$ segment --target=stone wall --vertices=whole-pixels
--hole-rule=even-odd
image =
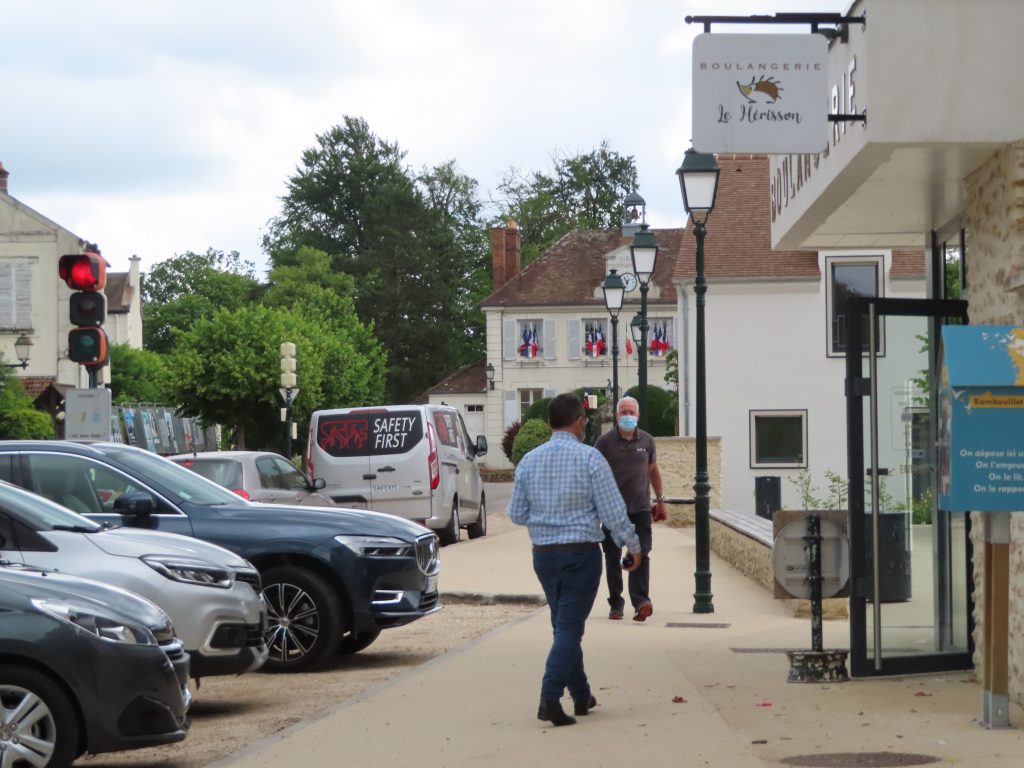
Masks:
[[[664,496],[693,499],[696,458],[696,439],[692,437],[656,437],[657,461],[662,480]],[[708,470],[710,487],[710,508],[721,508],[721,437],[708,437]],[[668,504],[669,519],[666,525],[673,526],[693,525],[693,505]]]
[[[1024,140],[1008,146],[996,153],[966,180],[968,204],[966,222],[968,245],[966,298],[969,302],[970,321],[972,325],[1024,325],[1024,291],[1007,290],[1012,270],[1024,268]],[[1009,678],[1010,698],[1024,705],[1024,513],[1013,515],[1011,520],[1009,640]],[[972,517],[972,541],[974,546],[975,628],[975,663],[982,664],[982,624],[984,613],[984,553],[981,515],[975,512]]]

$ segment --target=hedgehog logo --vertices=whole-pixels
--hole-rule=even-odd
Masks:
[[[752,78],[749,84],[744,85],[737,81],[737,86],[742,95],[751,103],[765,102],[774,103],[779,100],[783,89],[778,81],[771,77],[762,76],[758,78]]]

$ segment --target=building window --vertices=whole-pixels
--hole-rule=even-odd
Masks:
[[[482,413],[484,410],[484,406],[479,404],[468,404],[466,407],[468,413],[478,412]]]
[[[610,354],[611,338],[606,326],[607,318],[600,319],[586,319],[582,320],[583,330],[583,337],[582,354],[588,358],[603,358]]]
[[[538,319],[531,320],[520,320],[518,323],[518,357],[522,359],[536,359],[542,351],[541,346],[540,330],[543,326],[542,322]]]
[[[0,330],[9,331],[23,331],[32,330],[32,307],[31,303],[33,262],[28,261],[0,261]]]
[[[853,297],[882,297],[882,273],[883,257],[840,257],[826,258],[828,316],[829,320],[828,357],[845,356],[849,332],[848,321],[848,302]],[[862,320],[861,334],[863,351],[867,353],[869,336],[866,315]],[[880,321],[876,328],[877,352],[884,355],[884,343]]]
[[[543,398],[543,389],[519,389],[520,419],[525,420],[527,411],[533,403]]]
[[[670,318],[652,317],[649,322],[648,337],[648,355],[650,359],[664,358],[675,346],[674,337],[674,321]]]
[[[807,410],[761,410],[750,412],[750,468],[801,468],[807,466]]]

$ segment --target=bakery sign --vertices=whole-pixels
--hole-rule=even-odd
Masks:
[[[693,146],[697,151],[707,153],[764,153],[769,154],[816,153],[825,149],[828,136],[827,40],[823,35],[809,33],[769,35],[704,33],[696,37],[693,45],[692,84]]]

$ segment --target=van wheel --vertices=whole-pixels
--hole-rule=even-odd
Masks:
[[[487,519],[485,497],[481,495],[479,510],[479,516],[477,521],[467,526],[467,532],[470,539],[478,538],[486,535],[487,531]]]
[[[35,670],[18,665],[0,664],[0,707],[5,714],[2,720],[0,746],[7,747],[0,754],[4,755],[3,765],[43,765],[59,768],[70,766],[78,754],[78,720],[68,695],[49,677]]]
[[[449,523],[440,533],[440,540],[442,545],[456,544],[461,538],[461,533],[458,498],[456,497],[452,503],[452,513]]]
[[[338,651],[339,655],[353,654],[365,649],[377,639],[381,631],[379,628],[365,632],[358,633],[352,632],[346,635],[341,642]]]
[[[277,567],[263,574],[263,593],[268,609],[268,625],[265,635],[270,654],[262,669],[271,672],[299,672],[317,668],[335,654],[343,635],[343,607],[336,591],[318,574],[303,568]]]

